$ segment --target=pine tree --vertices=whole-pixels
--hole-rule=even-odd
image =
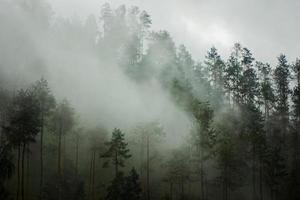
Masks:
[[[259,90],[259,86],[258,79],[256,72],[256,71],[253,66],[253,62],[254,58],[253,58],[251,53],[247,48],[243,48],[242,51],[242,59],[241,63],[243,67],[243,70],[241,80],[241,87],[240,92],[241,96],[241,100],[243,104],[252,105],[254,106],[256,102]]]
[[[30,143],[35,142],[35,138],[39,131],[40,119],[39,117],[40,109],[36,100],[33,91],[28,89],[26,90],[21,89],[15,97],[14,97],[10,112],[10,116],[9,121],[7,128],[8,134],[8,138],[13,146],[18,149],[18,162],[17,167],[18,177],[17,194],[17,200],[19,196],[19,187],[21,183],[21,199],[24,200],[25,196],[24,191],[24,170],[25,152],[26,148]],[[20,163],[21,165],[21,178],[20,175]]]
[[[278,58],[278,64],[274,72],[274,78],[276,89],[276,94],[275,92],[277,98],[276,101],[275,110],[277,117],[279,127],[278,128],[278,135],[275,136],[281,141],[279,142],[284,142],[288,130],[289,122],[289,105],[288,100],[290,92],[289,85],[290,74],[289,65],[287,61],[286,56],[282,54]]]
[[[118,172],[117,176],[111,181],[111,183],[107,188],[107,194],[105,199],[108,200],[141,200],[141,193],[142,191],[139,180],[139,176],[134,168],[132,168],[128,176],[125,177],[123,172]]]
[[[58,104],[53,112],[51,117],[50,130],[51,130],[57,135],[58,139],[58,143],[57,150],[58,148],[57,167],[57,172],[59,181],[58,185],[58,199],[60,200],[62,197],[62,181],[63,183],[62,177],[63,173],[62,172],[62,156],[65,156],[62,152],[62,138],[73,128],[74,122],[74,111],[67,100],[63,100],[62,102],[58,103]]]
[[[240,93],[241,89],[242,67],[241,59],[242,49],[241,45],[237,42],[234,46],[233,50],[226,64],[224,75],[225,78],[224,83],[225,83],[225,87],[227,90],[229,101],[232,105],[233,101],[240,104],[241,99],[241,95]]]
[[[212,87],[212,96],[210,100],[213,105],[218,109],[221,105],[223,101],[224,85],[224,74],[225,64],[218,53],[216,48],[212,47],[207,53],[206,57],[204,62],[206,70],[208,71],[208,75],[210,84]]]
[[[122,193],[123,195],[124,179],[124,173],[122,172],[118,172],[115,177],[111,182],[111,183],[107,188],[107,193],[105,199],[108,200],[123,200]]]
[[[126,177],[125,177],[123,189],[122,199],[125,200],[141,200],[141,191],[142,193],[141,185],[139,181],[139,176],[136,171],[135,168],[132,168],[129,175]]]
[[[223,84],[223,74],[225,65],[221,57],[218,53],[217,49],[214,47],[212,47],[207,53],[204,63],[206,67],[209,72],[210,81],[214,88],[214,89],[218,89],[222,88]]]
[[[54,108],[55,106],[55,101],[54,97],[51,93],[50,89],[49,89],[47,80],[43,78],[42,78],[34,84],[32,88],[33,92],[35,96],[36,97],[40,112],[39,115],[41,123],[40,126],[40,177],[40,199],[42,199],[42,193],[44,172],[43,150],[44,148],[44,134],[45,118],[50,115],[49,114],[50,110]]]
[[[215,154],[216,169],[218,169],[219,173],[215,180],[217,184],[221,186],[222,191],[221,192],[223,200],[227,200],[231,199],[232,193],[245,184],[246,176],[248,168],[246,160],[245,146],[242,142],[239,134],[239,130],[242,126],[242,121],[238,118],[241,117],[230,108],[228,111],[220,116],[223,120],[217,123],[215,126],[216,137]]]
[[[261,62],[257,62],[256,65],[257,68],[259,72],[260,92],[261,93],[260,98],[262,98],[263,109],[264,111],[265,128],[265,132],[268,133],[269,131],[269,121],[271,110],[273,106],[275,100],[274,91],[271,80],[271,68],[269,64],[265,64]],[[266,135],[269,136],[269,134]]]
[[[252,181],[252,196],[253,200],[257,199],[257,170],[258,166],[261,166],[261,155],[264,148],[264,139],[263,119],[260,110],[258,102],[260,96],[259,94],[260,90],[259,85],[259,80],[257,75],[257,71],[254,67],[253,63],[254,59],[251,52],[246,48],[242,48],[242,57],[241,62],[243,69],[241,80],[240,95],[241,99],[240,103],[240,107],[243,117],[242,116],[243,125],[241,133],[242,135],[246,135],[246,142],[250,142],[249,143],[251,150],[251,155]],[[261,174],[260,174],[259,179],[260,186],[262,186]],[[260,193],[261,199],[262,197],[262,193]],[[259,169],[262,174],[261,170],[263,169]]]
[[[101,157],[110,159],[110,160],[113,164],[115,168],[115,176],[117,177],[119,173],[119,167],[124,167],[125,165],[125,160],[131,157],[131,156],[129,153],[129,149],[127,148],[128,144],[128,143],[125,142],[125,134],[119,129],[115,128],[112,133],[112,136],[111,141],[106,143],[106,144],[108,147],[107,151],[101,155]],[[104,166],[107,166],[109,163],[109,159],[105,164]]]
[[[15,165],[14,167],[13,158],[12,145],[6,139],[4,140],[3,138],[3,141],[1,145],[0,146],[0,187],[0,199],[8,199],[9,195],[8,187],[7,189],[5,186],[5,184],[8,179],[11,178],[14,173]]]
[[[295,86],[293,90],[292,97],[292,103],[293,101],[292,110],[292,125],[291,136],[292,142],[291,140],[292,150],[291,172],[290,175],[290,191],[291,189],[290,195],[291,199],[295,200],[300,198],[300,188],[299,190],[300,182],[300,175],[299,171],[300,167],[299,153],[300,155],[299,141],[300,119],[300,60],[298,59],[297,59],[293,66],[293,69],[296,81],[295,82]]]
[[[141,155],[140,174],[143,178],[144,171],[143,167],[146,163],[146,193],[147,199],[150,199],[150,169],[151,165],[150,160],[154,160],[152,154],[152,159],[150,159],[152,153],[155,149],[155,145],[159,143],[166,134],[160,124],[156,122],[150,122],[152,123],[147,123],[138,125],[135,129],[134,132],[139,139],[139,142],[141,146],[140,155]],[[146,152],[146,160],[144,157]]]
[[[282,191],[282,187],[284,183],[284,181],[287,175],[286,160],[282,157],[282,153],[281,146],[276,146],[274,147],[269,147],[267,151],[266,155],[264,159],[264,164],[266,169],[265,174],[265,179],[266,183],[269,188],[270,192],[270,199],[273,200],[280,198],[280,192]]]

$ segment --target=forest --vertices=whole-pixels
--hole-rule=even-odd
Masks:
[[[214,46],[207,50],[204,60],[195,59],[185,45],[176,44],[168,30],[152,30],[152,21],[149,13],[135,6],[113,6],[108,3],[101,5],[98,16],[91,15],[82,21],[76,15],[72,19],[57,16],[45,0],[5,0],[0,3],[0,200],[242,200],[300,200],[300,59],[288,60],[285,54],[275,55],[278,63],[270,64],[256,60],[251,51],[241,43],[234,43],[227,58],[222,57]]]

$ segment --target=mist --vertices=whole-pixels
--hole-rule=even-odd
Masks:
[[[171,142],[178,143],[188,131],[190,126],[189,120],[186,114],[171,101],[170,98],[156,81],[152,81],[146,84],[138,85],[127,77],[118,66],[115,60],[104,61],[88,46],[84,33],[80,32],[84,22],[79,18],[68,18],[60,19],[59,16],[51,18],[53,11],[49,4],[41,5],[38,1],[26,10],[16,3],[8,2],[2,3],[1,9],[3,30],[1,40],[1,46],[9,48],[2,48],[1,57],[1,74],[4,82],[14,89],[18,89],[25,85],[29,85],[33,80],[37,80],[41,77],[46,78],[55,95],[61,99],[65,98],[69,100],[78,112],[78,114],[83,122],[94,126],[98,124],[104,125],[111,130],[116,126],[127,129],[138,123],[154,121],[160,121],[166,129],[168,133],[172,133]],[[47,24],[47,20],[51,20],[52,26]],[[95,24],[98,20],[95,17]],[[93,33],[96,37],[97,32]],[[18,55],[17,59],[13,58]]]
[[[300,29],[298,22],[297,1],[245,1],[231,0],[225,1],[185,0],[171,1],[117,0],[108,2],[93,0],[84,1],[74,0],[0,0],[0,200],[97,200],[233,200],[237,199],[254,200],[298,200],[300,196],[300,147],[299,131],[300,123],[300,61],[298,57],[300,45],[296,45]]]

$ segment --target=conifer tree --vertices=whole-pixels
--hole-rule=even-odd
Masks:
[[[225,83],[225,87],[227,91],[229,100],[230,103],[233,104],[233,101],[240,104],[241,98],[240,92],[241,88],[242,68],[241,60],[242,48],[240,44],[236,43],[234,46],[233,50],[226,64],[224,75],[225,79],[224,81]]]
[[[291,189],[290,195],[291,199],[295,200],[300,198],[300,188],[299,190],[300,182],[300,175],[299,171],[300,167],[300,158],[299,156],[300,152],[299,143],[299,139],[300,133],[299,135],[300,127],[300,60],[298,59],[297,59],[293,66],[294,75],[295,79],[295,86],[293,90],[292,97],[292,103],[293,101],[292,110],[292,121],[291,140],[292,150],[291,148],[292,154],[291,166],[290,181],[290,191]]]
[[[16,198],[19,199],[19,186],[21,186],[21,199],[24,200],[25,196],[24,185],[24,172],[25,152],[26,148],[29,143],[35,142],[35,138],[39,131],[40,120],[39,115],[40,111],[40,107],[38,105],[33,92],[29,89],[25,90],[21,89],[18,93],[14,98],[11,106],[9,122],[7,128],[8,134],[8,138],[10,142],[14,147],[18,149],[17,175],[18,184],[17,187]],[[21,175],[20,172],[20,163],[21,165]]]
[[[141,200],[141,193],[142,191],[139,179],[139,176],[135,169],[136,168],[132,168],[129,175],[126,178],[125,176],[124,185],[122,199],[125,200]]]
[[[44,151],[43,153],[44,147],[44,134],[45,118],[50,115],[49,114],[50,110],[54,108],[55,106],[55,101],[54,97],[51,93],[50,89],[49,89],[47,80],[46,79],[42,78],[34,84],[32,88],[33,92],[35,96],[36,97],[40,112],[39,115],[41,123],[40,126],[40,199],[42,199],[42,194],[41,194],[43,186],[44,168],[44,161],[43,157]]]
[[[57,166],[58,182],[59,180],[58,187],[58,199],[61,200],[62,196],[62,184],[63,180],[62,177],[63,173],[62,169],[62,156],[64,156],[63,152],[62,151],[62,140],[65,135],[73,128],[74,122],[74,111],[67,100],[63,100],[62,102],[58,103],[51,117],[50,128],[57,136],[58,140],[57,149],[58,151],[57,156]]]
[[[109,143],[108,141],[106,144],[108,147],[107,151],[101,155],[101,157],[110,159],[103,165],[106,166],[111,162],[113,163],[115,170],[115,176],[117,177],[119,173],[119,167],[124,167],[125,165],[125,160],[131,157],[130,153],[129,155],[128,143],[125,142],[125,134],[119,129],[115,128],[112,133],[112,137]]]
[[[290,92],[289,86],[290,74],[290,68],[289,70],[290,65],[288,63],[285,55],[281,54],[278,58],[278,64],[275,69],[274,74],[275,87],[276,95],[276,100],[275,111],[277,116],[278,124],[278,132],[276,136],[280,141],[280,142],[284,142],[286,138],[285,139],[288,130],[289,122],[289,105],[288,100]]]

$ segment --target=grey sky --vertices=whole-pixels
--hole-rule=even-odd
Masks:
[[[291,62],[298,56],[300,56],[300,46],[298,42],[300,34],[300,12],[297,11],[300,7],[300,1],[296,0],[113,0],[109,1],[97,0],[50,0],[54,10],[58,15],[69,16],[76,14],[82,17],[92,14],[99,15],[101,5],[105,2],[109,2],[115,6],[122,4],[131,5],[137,5],[151,14],[153,21],[153,29],[166,29],[171,33],[177,44],[184,43],[192,53],[196,59],[203,59],[204,55],[208,48],[214,45],[219,49],[223,56],[227,56],[230,49],[234,42],[239,42],[251,49],[257,59],[274,63],[275,59],[281,52],[287,54]]]

